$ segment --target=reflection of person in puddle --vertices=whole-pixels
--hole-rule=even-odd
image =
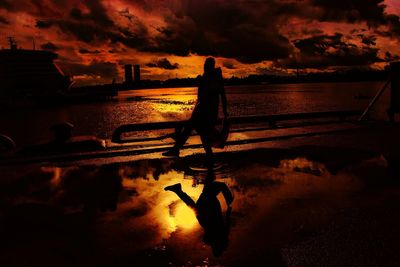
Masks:
[[[230,227],[230,220],[231,208],[230,206],[233,200],[233,196],[227,185],[224,182],[215,182],[215,176],[210,170],[205,181],[203,190],[199,198],[196,202],[182,190],[180,183],[165,187],[165,191],[171,191],[177,194],[180,199],[187,205],[195,211],[198,221],[205,231],[203,240],[206,244],[211,245],[214,256],[219,256],[228,247],[228,238]],[[216,196],[222,192],[227,205],[228,206],[225,220],[224,220],[220,203]]]

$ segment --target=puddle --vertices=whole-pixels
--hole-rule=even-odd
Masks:
[[[215,171],[217,187],[207,184],[207,172],[195,169],[190,159],[178,161],[165,159],[97,166],[65,167],[39,166],[27,166],[20,169],[2,168],[0,187],[0,232],[5,237],[1,243],[0,261],[8,265],[19,265],[27,262],[50,266],[56,262],[59,266],[76,264],[81,265],[123,265],[128,264],[174,266],[217,266],[244,265],[260,263],[283,264],[281,249],[330,222],[338,212],[354,206],[356,196],[366,188],[360,169],[376,169],[379,174],[387,167],[383,157],[363,160],[359,163],[331,172],[331,165],[310,160],[303,156],[289,158],[267,155],[259,155],[257,162],[238,153],[235,158],[226,158],[222,167]],[[214,216],[208,213],[201,226],[198,219],[201,209],[199,200],[193,210],[175,193],[163,189],[178,182],[183,190],[195,203],[201,195],[226,185],[232,193],[234,199],[230,211],[222,194],[206,200],[207,212],[215,208]],[[224,226],[213,228],[222,218]],[[226,231],[226,236],[220,237],[220,231]],[[206,227],[213,230],[207,234]]]

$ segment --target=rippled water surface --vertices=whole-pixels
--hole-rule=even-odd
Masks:
[[[11,110],[0,110],[1,133],[9,135],[21,146],[39,142],[50,138],[49,127],[62,121],[69,121],[75,125],[75,135],[93,135],[103,138],[109,138],[114,130],[121,125],[131,123],[182,120],[188,118],[196,100],[196,88],[168,88],[120,92],[118,98],[111,101],[92,103],[84,103],[59,107],[22,108]],[[371,99],[358,99],[359,95],[372,97],[383,84],[379,82],[375,83],[339,83],[272,85],[242,86],[226,87],[229,106],[229,112],[231,116],[236,116],[303,112],[326,111],[352,109],[364,109]]]

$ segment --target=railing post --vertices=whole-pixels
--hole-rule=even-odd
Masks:
[[[394,62],[390,64],[391,80],[391,92],[390,103],[390,107],[388,111],[390,120],[393,122],[395,121],[395,114],[400,113],[400,62]]]
[[[181,134],[183,126],[181,125],[177,125],[175,128],[175,129],[174,133],[172,137],[175,141],[178,140],[178,139]]]
[[[121,143],[122,139],[121,141],[121,133],[122,135],[120,128],[122,127],[118,127],[113,133],[111,140],[114,143]]]

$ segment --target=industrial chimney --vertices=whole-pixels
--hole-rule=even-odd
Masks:
[[[132,71],[132,66],[131,64],[127,64],[126,66],[125,64],[125,83],[128,84],[132,84],[133,80]]]
[[[134,80],[136,84],[139,84],[141,79],[140,76],[140,65],[134,65]]]

